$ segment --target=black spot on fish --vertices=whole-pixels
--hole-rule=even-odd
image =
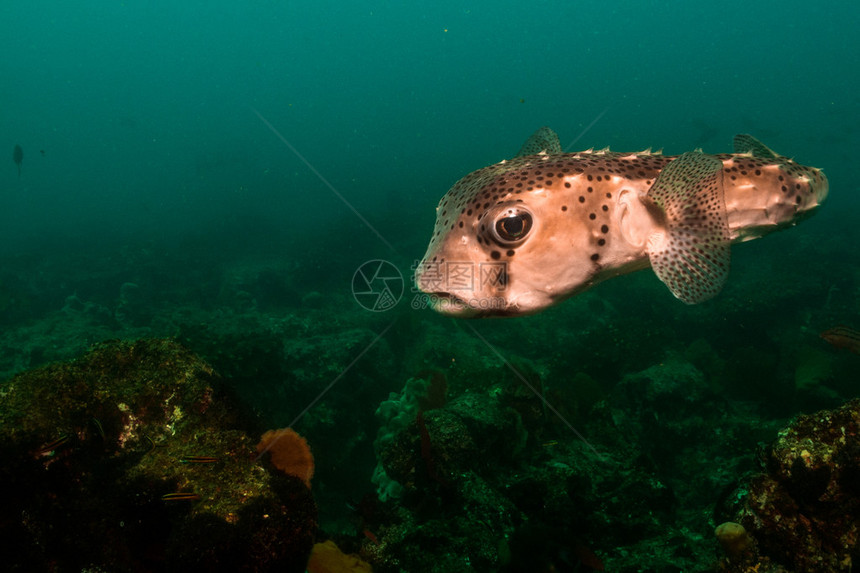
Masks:
[[[567,211],[567,206],[565,205],[564,204],[561,208],[562,211]]]
[[[609,227],[605,224],[601,226],[601,232],[603,233],[607,233],[609,229]]]
[[[515,250],[511,249],[506,252],[507,256],[510,257],[514,256],[515,252]]]
[[[596,253],[592,254],[591,257],[590,257],[592,261],[597,261],[599,258],[599,254]]]
[[[495,250],[491,252],[490,255],[492,259],[496,260],[500,259],[501,255],[502,254],[498,251],[495,251]]]

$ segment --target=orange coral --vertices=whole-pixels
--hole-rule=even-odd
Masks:
[[[318,543],[314,545],[307,568],[310,573],[372,573],[372,568],[370,565],[354,555],[347,555],[341,552],[335,543],[330,540],[323,543]]]
[[[273,466],[287,474],[295,476],[303,480],[309,488],[311,479],[314,473],[314,462],[312,454],[306,440],[290,428],[275,430],[270,430],[263,435],[257,447],[257,452],[261,455],[268,451],[270,453]]]
[[[733,522],[725,522],[715,528],[715,535],[732,561],[737,563],[741,562],[745,554],[749,553],[753,545],[753,540],[751,536],[741,524]]]

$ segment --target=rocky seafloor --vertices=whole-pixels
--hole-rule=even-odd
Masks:
[[[257,498],[238,495],[242,471],[268,501],[279,498],[270,473],[247,457],[262,430],[290,425],[307,438],[317,465],[310,492],[320,514],[306,513],[304,545],[329,540],[381,571],[848,571],[859,558],[856,537],[858,488],[857,389],[859,356],[828,346],[817,334],[840,323],[857,323],[860,273],[856,265],[823,282],[830,268],[814,256],[820,246],[788,234],[763,252],[788,250],[812,266],[802,272],[761,262],[763,250],[739,252],[731,282],[716,301],[696,307],[682,306],[647,272],[615,279],[539,316],[504,321],[458,322],[401,304],[387,313],[368,312],[354,303],[348,281],[363,258],[345,254],[324,271],[311,262],[272,256],[213,259],[207,252],[165,252],[153,246],[127,246],[99,257],[11,258],[0,273],[0,388],[4,441],[2,534],[19,548],[11,562],[19,570],[167,570],[193,566],[203,555],[181,553],[212,531],[234,531],[224,526]],[[190,454],[238,460],[216,496],[170,503],[160,497],[181,490],[189,472],[214,468],[163,463]],[[174,399],[182,411],[194,411],[202,387],[220,388],[214,432],[185,417],[175,440],[166,438]],[[114,408],[139,400],[161,405],[154,429],[129,436]],[[269,570],[261,555],[226,551],[209,562],[210,568]],[[155,382],[190,370],[201,374],[187,400]],[[131,361],[137,347],[175,358]],[[101,369],[98,384],[79,365],[96,360]],[[44,376],[80,382],[51,385]],[[146,369],[139,378],[129,373],[132,366]]]

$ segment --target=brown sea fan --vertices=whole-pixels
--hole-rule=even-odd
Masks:
[[[309,488],[311,479],[314,473],[314,460],[309,446],[304,438],[290,428],[271,430],[265,433],[257,445],[257,452],[261,455],[268,451],[270,453],[272,465],[285,473],[302,479]]]

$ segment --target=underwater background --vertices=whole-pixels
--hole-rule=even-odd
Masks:
[[[717,524],[739,520],[753,476],[780,464],[760,459],[795,416],[838,407],[858,395],[859,356],[821,340],[820,333],[838,326],[860,328],[860,271],[856,155],[860,146],[859,6],[849,2],[467,2],[321,2],[27,2],[0,6],[0,153],[0,251],[0,377],[5,396],[17,374],[83,356],[92,345],[113,340],[171,338],[211,366],[257,430],[292,427],[308,440],[316,467],[311,489],[319,513],[315,541],[332,540],[382,571],[719,571],[847,570],[860,549],[756,533],[757,549],[731,550],[713,536]],[[733,134],[750,133],[779,153],[825,171],[831,194],[819,212],[799,226],[732,248],[732,271],[720,296],[691,307],[678,302],[649,270],[612,279],[535,317],[461,322],[412,306],[411,269],[427,247],[440,197],[467,173],[514,155],[529,135],[543,124],[558,131],[564,148],[730,152]],[[368,310],[354,294],[356,270],[376,259],[398,268],[404,291],[392,308]],[[168,568],[169,552],[145,560],[144,571]],[[803,560],[800,555],[840,554],[836,565]],[[39,402],[63,404],[63,396],[46,393]],[[845,454],[858,468],[860,446]],[[54,555],[72,571],[86,566]],[[44,442],[64,433],[47,427]],[[829,513],[821,523],[842,523]]]

